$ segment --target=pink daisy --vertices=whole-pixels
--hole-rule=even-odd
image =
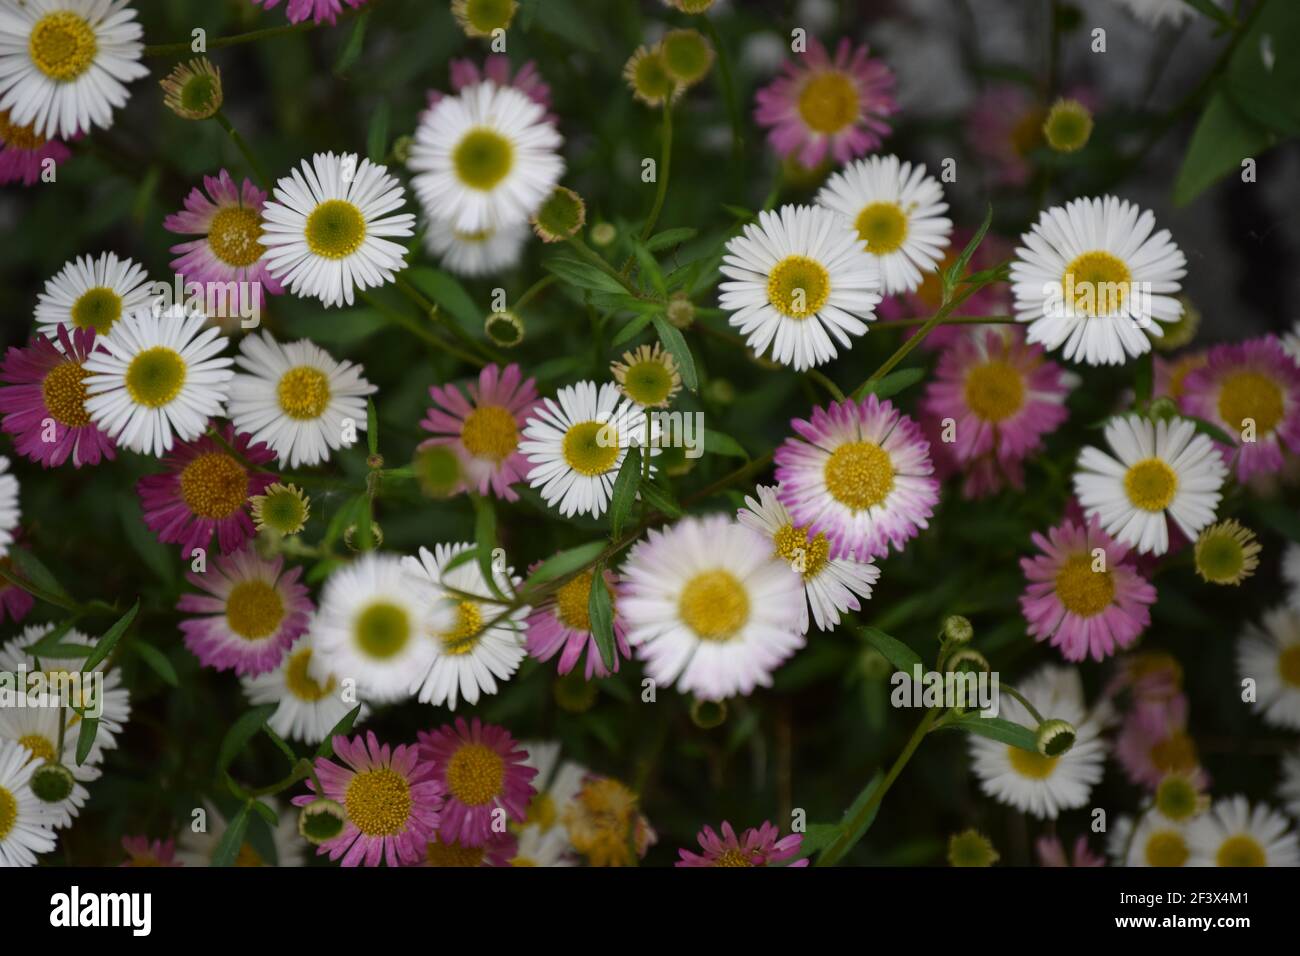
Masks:
[[[765,867],[784,863],[801,850],[802,835],[793,834],[778,840],[779,828],[766,820],[759,828],[749,828],[738,837],[729,822],[723,820],[720,837],[710,826],[704,826],[697,838],[704,853],[698,854],[679,848],[680,859],[675,865],[679,867]],[[787,864],[791,867],[806,867],[809,863],[807,858]]]
[[[470,846],[453,839],[444,840],[442,833],[435,834],[426,847],[425,858],[419,865],[427,867],[508,867],[518,853],[519,838],[507,831],[500,833],[490,833],[483,845]]]
[[[121,867],[179,867],[183,865],[174,859],[175,843],[173,839],[162,840],[158,839],[151,840],[144,836],[124,836],[121,841],[122,848],[128,855],[128,859],[118,865]]]
[[[218,307],[209,314],[227,327],[249,312],[254,294],[259,308],[266,306],[266,292],[276,295],[283,293],[283,287],[270,273],[263,256],[261,213],[267,195],[246,178],[241,189],[224,168],[217,177],[204,176],[204,189],[194,188],[184,202],[184,210],[167,216],[162,224],[168,232],[202,237],[170,247],[170,251],[180,255],[169,264],[173,271],[184,278],[185,284],[198,283],[203,285],[205,303],[211,299]],[[227,283],[236,283],[232,295],[223,293]]]
[[[558,674],[569,674],[586,650],[585,679],[609,677],[591,629],[588,605],[594,574],[587,570],[561,586],[550,599],[536,608],[527,620],[527,651],[536,660],[547,662],[559,652]],[[625,635],[625,625],[615,613],[614,630],[616,642],[614,672],[618,671],[620,660],[630,658],[631,654]],[[616,576],[607,569],[602,575],[610,595],[616,594]]]
[[[520,431],[530,413],[539,403],[534,379],[521,380],[521,369],[516,363],[503,369],[490,364],[481,371],[477,385],[469,384],[464,392],[453,386],[429,388],[434,407],[429,408],[421,426],[436,436],[419,445],[419,450],[438,445],[450,446],[460,462],[465,484],[484,495],[491,489],[495,495],[511,502],[519,498],[509,485],[525,479],[529,464],[518,450]]]
[[[891,544],[898,551],[927,524],[939,496],[929,446],[916,422],[896,409],[891,402],[870,395],[860,402],[847,400],[814,410],[810,420],[793,420],[791,424],[798,437],[788,438],[775,453],[778,497],[797,526],[806,528],[810,537],[823,533],[832,545],[832,557],[854,556],[860,560],[887,555]]]
[[[488,80],[501,87],[514,87],[546,110],[546,121],[558,126],[559,119],[552,111],[551,90],[538,71],[534,61],[525,62],[513,76],[509,57],[504,54],[491,54],[485,58],[482,68],[468,58],[451,59],[450,64],[450,82],[453,93],[459,94],[462,90]],[[431,109],[445,97],[439,90],[430,90],[427,95],[427,105]]]
[[[19,623],[31,610],[34,604],[34,598],[24,590],[9,584],[6,580],[0,578],[0,624],[7,619],[15,624]],[[9,558],[2,558],[0,562],[6,569],[12,568],[12,563]]]
[[[1035,94],[1022,85],[1008,83],[987,87],[978,97],[966,115],[965,136],[970,149],[992,168],[992,179],[995,185],[1015,187],[1022,186],[1028,181],[1032,172],[1030,156],[1036,149],[1045,148],[1043,125],[1048,115],[1048,109]],[[1074,88],[1065,95],[1081,103],[1090,110],[1097,109],[1098,99],[1089,88]]]
[[[1150,622],[1150,606],[1156,601],[1156,589],[1138,573],[1127,548],[1104,532],[1095,517],[1085,526],[1068,519],[1045,535],[1035,532],[1031,540],[1042,553],[1019,562],[1029,583],[1019,602],[1030,633],[1037,641],[1049,640],[1067,661],[1081,661],[1090,656],[1099,661],[1132,644]],[[1093,553],[1095,549],[1104,549],[1104,563]]]
[[[288,0],[286,11],[288,21],[295,24],[311,18],[318,24],[324,22],[335,23],[345,4],[354,9],[363,5],[367,0]],[[281,0],[250,0],[256,6],[262,6],[268,11],[278,6]]]
[[[1209,777],[1201,766],[1195,743],[1187,731],[1188,705],[1185,695],[1179,694],[1167,702],[1159,714],[1152,708],[1130,710],[1116,738],[1114,751],[1116,759],[1132,783],[1154,791],[1165,777],[1172,773],[1188,776],[1199,790],[1209,788]]]
[[[530,782],[537,774],[537,769],[524,765],[528,753],[518,746],[508,731],[496,725],[484,724],[476,717],[469,723],[458,717],[453,725],[448,724],[432,732],[420,732],[417,737],[422,758],[437,767],[437,776],[447,793],[440,833],[445,840],[453,840],[466,847],[485,846],[493,832],[493,811],[499,807],[504,809],[508,818],[523,823],[529,803],[536,791]]]
[[[1041,865],[1045,867],[1101,867],[1106,865],[1104,859],[1089,848],[1086,836],[1079,836],[1074,843],[1072,854],[1068,854],[1058,836],[1042,836],[1036,841],[1035,849]]]
[[[227,554],[237,549],[256,533],[247,508],[250,498],[261,493],[279,477],[272,473],[249,469],[248,464],[259,466],[275,458],[274,452],[263,444],[252,445],[247,434],[236,435],[232,426],[227,423],[222,431],[224,444],[206,434],[191,442],[182,443],[162,461],[171,470],[141,478],[137,484],[147,526],[156,533],[162,542],[180,544],[183,556],[190,557],[195,548],[206,548],[215,530],[222,554]],[[236,456],[226,449],[232,447]]]
[[[4,415],[2,430],[14,436],[16,451],[47,468],[59,466],[70,459],[74,467],[98,464],[103,457],[111,461],[115,456],[113,440],[93,422],[85,407],[87,392],[84,380],[90,374],[83,369],[84,362],[94,349],[95,330],[89,327],[70,331],[68,326],[58,326],[57,332],[58,345],[43,336],[36,336],[26,348],[10,347],[0,367],[0,414]]]
[[[11,123],[9,111],[0,111],[0,185],[20,181],[27,187],[34,184],[40,179],[46,159],[52,159],[57,167],[71,157],[71,152],[60,140],[47,138],[35,132],[34,125],[18,126]]]
[[[1148,736],[1156,737],[1162,735],[1169,726],[1186,724],[1187,702],[1182,692],[1182,669],[1177,660],[1167,653],[1155,651],[1127,655],[1120,660],[1118,673],[1107,685],[1104,696],[1108,701],[1124,695],[1128,702],[1128,717],[1137,721]]]
[[[1216,346],[1209,351],[1206,364],[1189,372],[1183,381],[1181,407],[1185,413],[1212,422],[1235,440],[1233,445],[1216,444],[1229,466],[1235,452],[1237,478],[1244,482],[1257,473],[1279,472],[1284,464],[1283,449],[1300,454],[1300,367],[1288,356],[1279,339],[1270,335],[1239,343]],[[1242,440],[1249,423],[1253,422],[1253,441]]]
[[[317,853],[336,861],[342,856],[342,866],[378,866],[382,859],[389,867],[419,863],[440,822],[445,790],[432,764],[420,758],[416,745],[381,746],[372,730],[363,737],[357,736],[350,741],[343,735],[332,738],[333,751],[346,767],[319,757],[314,766],[325,797],[341,804],[347,817],[341,833],[319,846]],[[292,804],[304,807],[318,798],[313,780],[306,780],[310,793],[293,797]]]
[[[809,39],[807,52],[785,63],[782,75],[756,93],[754,117],[758,125],[771,128],[767,139],[781,157],[795,157],[804,168],[816,167],[830,154],[838,165],[878,148],[890,129],[884,118],[899,110],[893,94],[896,78],[883,61],[870,58],[867,45],[855,47],[847,37],[839,41],[833,61],[817,39]]]
[[[220,670],[234,669],[239,676],[254,676],[276,669],[293,640],[306,631],[314,609],[305,586],[298,581],[302,570],[296,567],[283,573],[283,558],[265,559],[249,547],[218,558],[205,574],[186,573],[191,585],[208,593],[182,595],[176,607],[179,612],[201,615],[180,621],[185,644],[203,665]]]

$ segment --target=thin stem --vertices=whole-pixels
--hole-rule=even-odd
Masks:
[[[307,19],[295,24],[286,24],[208,40],[205,45],[208,50],[217,49],[298,33],[309,32],[321,24]],[[182,56],[195,52],[191,40],[172,43],[147,45],[143,49],[143,55],[148,57]],[[343,12],[338,18],[338,22],[343,22],[350,18],[372,9],[381,0],[374,0],[368,5]]]
[[[1014,316],[998,315],[996,316],[950,316],[945,318],[943,325],[1013,324],[1017,321]],[[904,328],[922,326],[929,320],[927,316],[897,320],[885,320],[872,323],[872,328]]]
[[[435,348],[448,353],[468,363],[481,368],[487,364],[486,360],[447,342],[422,325],[418,321],[399,311],[386,306],[364,291],[360,296],[372,307],[395,323]]]
[[[816,369],[809,369],[805,374],[811,379],[825,388],[832,396],[837,401],[843,401],[845,396],[841,389],[828,376]]]
[[[665,201],[671,166],[671,155],[673,135],[671,98],[666,98],[663,107],[663,119],[661,157],[657,174],[657,188],[654,203],[641,233],[641,240],[644,241],[651,236]]]
[[[10,584],[38,599],[72,612],[79,614],[83,611],[82,607],[74,602],[48,592],[14,575],[4,565],[0,563],[0,577]]]
[[[407,280],[403,275],[399,274],[396,278],[395,286],[432,320],[437,322],[469,349],[484,357],[486,361],[477,363],[480,365],[501,360],[499,356],[476,340],[456,323],[442,314],[438,306]]]
[[[227,133],[242,155],[263,188],[269,190],[272,182],[246,142],[223,112],[218,111],[213,117]]]
[[[631,295],[640,299],[646,299],[645,295],[631,283],[627,276],[615,270],[607,261],[588,246],[580,236],[575,235],[566,240],[579,255],[620,284]]]
[[[512,309],[516,311],[523,309],[529,302],[556,280],[555,274],[548,274],[538,280],[513,304]]]
[[[1025,708],[1038,724],[1042,724],[1044,719],[1035,707],[1019,692],[1009,684],[1004,683],[1000,685],[1000,691],[1009,694]]]
[[[711,19],[706,16],[700,16],[699,21],[714,47],[718,61],[720,85],[728,111],[732,135],[733,165],[737,172],[737,177],[740,182],[746,181],[743,172],[744,153],[743,120],[728,52]]]

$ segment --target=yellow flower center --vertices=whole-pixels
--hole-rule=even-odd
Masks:
[[[482,191],[489,191],[498,185],[509,175],[514,164],[514,147],[510,141],[495,131],[480,127],[470,131],[463,136],[453,152],[452,159],[457,176],[464,185]]]
[[[741,630],[749,619],[750,603],[748,594],[744,587],[730,572],[723,570],[712,570],[699,573],[687,582],[680,595],[678,610],[681,618],[702,641],[728,642]]]
[[[226,616],[229,627],[237,635],[245,640],[254,641],[268,637],[276,632],[284,616],[285,609],[283,601],[277,589],[264,581],[250,580],[238,583],[231,591],[226,601]]]
[[[85,401],[88,394],[83,380],[89,375],[77,362],[65,361],[51,369],[42,382],[42,395],[45,406],[51,416],[60,424],[73,428],[87,426],[91,420],[85,408]]]
[[[152,408],[160,408],[170,403],[179,395],[187,376],[187,365],[178,352],[163,346],[157,346],[142,351],[133,359],[126,372],[125,383],[129,395],[136,404]]]
[[[248,476],[242,465],[229,455],[222,452],[209,452],[196,457],[185,466],[180,475],[181,496],[192,514],[200,518],[223,519],[232,516],[246,503],[248,494]]]
[[[633,363],[629,365],[623,379],[624,390],[628,397],[639,404],[649,407],[665,404],[673,389],[674,383],[673,376],[662,361],[650,359]]]
[[[805,319],[815,314],[827,303],[831,289],[829,272],[818,262],[802,255],[791,255],[783,259],[774,266],[768,278],[767,293],[770,303],[782,314],[790,318]]]
[[[799,112],[806,125],[816,133],[833,134],[842,131],[856,121],[859,115],[859,96],[857,87],[852,77],[842,72],[828,71],[814,77],[807,82],[800,93],[798,103]]]
[[[456,608],[456,622],[452,629],[440,635],[443,645],[444,652],[450,655],[461,655],[469,653],[478,643],[483,625],[483,617],[479,605],[474,601],[464,600],[459,602]]]
[[[16,824],[18,815],[18,804],[16,798],[7,788],[0,786],[0,841],[4,841]]]
[[[1226,376],[1221,387],[1218,403],[1219,416],[1232,429],[1244,429],[1246,419],[1254,420],[1256,436],[1269,435],[1282,420],[1285,412],[1283,391],[1273,379],[1261,373],[1249,371],[1239,371]]]
[[[464,0],[464,16],[471,26],[481,35],[490,35],[495,29],[508,29],[516,8],[516,0]]]
[[[553,798],[546,792],[535,795],[528,808],[525,821],[526,825],[537,825],[541,830],[546,831],[555,825],[559,816]]]
[[[878,444],[862,440],[841,445],[829,457],[825,465],[824,476],[828,491],[834,499],[854,511],[865,510],[882,503],[893,489],[895,472],[889,455]]]
[[[636,820],[637,796],[619,781],[609,778],[600,778],[585,785],[565,812],[564,822],[571,841],[577,850],[588,857],[592,866],[621,866],[630,863],[632,854],[631,839]]]
[[[909,218],[897,202],[874,202],[863,208],[856,219],[855,224],[860,238],[866,243],[868,251],[876,255],[885,255],[896,251],[901,248],[907,237],[909,230]]]
[[[1049,757],[1014,746],[1008,746],[1008,758],[1013,770],[1022,777],[1033,780],[1044,780],[1050,777],[1054,771],[1059,757]]]
[[[405,647],[411,635],[411,623],[406,610],[400,606],[381,600],[367,605],[354,619],[354,637],[362,652],[372,658],[382,660],[395,656]]]
[[[75,80],[87,71],[94,61],[97,51],[96,35],[87,20],[73,12],[60,11],[48,14],[36,23],[31,32],[28,43],[29,56],[37,68],[50,79],[63,82]]]
[[[1041,108],[1033,108],[1028,110],[1022,115],[1011,129],[1009,137],[1013,149],[1021,156],[1027,155],[1040,145],[1043,140],[1043,124],[1046,117],[1046,111]]]
[[[1080,617],[1089,618],[1100,614],[1112,605],[1114,594],[1114,583],[1110,570],[1093,571],[1091,555],[1075,555],[1068,559],[1057,575],[1055,583],[1056,595],[1066,610]]]
[[[1166,775],[1173,773],[1187,773],[1196,769],[1198,761],[1195,744],[1187,734],[1181,731],[1175,731],[1151,747],[1149,756],[1154,767]]]
[[[356,773],[346,787],[344,803],[348,818],[365,836],[391,836],[401,833],[405,828],[412,806],[410,787],[405,777],[387,766]]]
[[[814,578],[823,570],[829,560],[829,544],[824,534],[819,532],[810,540],[807,528],[796,527],[791,524],[786,524],[775,532],[774,539],[775,555],[788,563],[807,580]]]
[[[1124,486],[1129,499],[1134,507],[1150,512],[1160,512],[1171,503],[1178,488],[1178,477],[1167,464],[1158,458],[1149,458],[1138,462],[1129,468],[1124,477]]]
[[[297,366],[282,374],[277,386],[277,396],[281,409],[291,418],[302,421],[318,419],[324,413],[330,402],[332,395],[327,375],[318,369],[310,366]]]
[[[1180,867],[1185,865],[1189,852],[1186,842],[1179,833],[1172,831],[1163,831],[1153,834],[1148,840],[1145,847],[1145,858],[1148,865],[1154,867]]]
[[[556,597],[556,613],[560,621],[568,627],[578,631],[586,632],[591,630],[591,625],[588,608],[591,589],[594,577],[593,572],[588,571],[579,575],[559,588]]]
[[[1096,250],[1081,254],[1068,264],[1062,278],[1063,287],[1067,296],[1072,296],[1075,312],[1091,317],[1113,314],[1121,309],[1126,299],[1132,276],[1128,266],[1116,256],[1103,250]]]
[[[446,773],[448,788],[452,796],[467,806],[481,806],[496,798],[502,791],[506,765],[500,754],[483,744],[462,744],[449,760]]]
[[[33,754],[28,763],[37,760],[45,762],[55,760],[56,754],[56,748],[54,743],[42,734],[28,734],[17,739],[20,746],[24,747]]]
[[[73,325],[77,328],[94,328],[97,334],[102,335],[109,332],[115,322],[122,316],[122,299],[114,289],[106,287],[92,287],[81,294],[72,307],[71,314]]]
[[[712,865],[716,867],[753,867],[754,865],[749,855],[737,848],[729,848],[719,855]]]
[[[361,212],[355,205],[344,200],[332,199],[319,204],[308,217],[305,229],[305,236],[309,249],[313,254],[332,260],[343,259],[355,253],[365,240],[367,233],[366,224]]]
[[[251,208],[240,206],[222,208],[216,213],[209,228],[208,241],[215,256],[223,262],[234,267],[246,267],[258,261],[265,251],[260,241],[262,230],[258,213]]]
[[[462,846],[459,842],[444,843],[440,837],[436,835],[427,845],[426,858],[429,867],[455,867],[460,868],[477,867],[482,866],[486,848]]]
[[[1278,669],[1279,675],[1284,682],[1293,687],[1300,688],[1300,644],[1293,644],[1283,649],[1278,658]]]
[[[235,868],[244,867],[250,868],[255,867],[261,867],[265,865],[264,861],[258,852],[249,843],[243,843],[238,852],[234,864]]]
[[[1227,838],[1216,853],[1216,864],[1220,867],[1263,867],[1267,865],[1267,857],[1264,848],[1253,837],[1243,834],[1238,834]]]
[[[614,465],[619,452],[617,431],[610,425],[595,421],[585,421],[570,426],[563,440],[563,455],[568,466],[581,475],[592,477],[603,474]]]
[[[7,144],[18,150],[33,151],[45,145],[47,138],[37,133],[34,124],[23,126],[13,124],[8,111],[0,110],[0,143]]]
[[[329,676],[324,687],[310,675],[310,665],[312,654],[312,648],[302,648],[290,656],[285,673],[285,685],[289,692],[295,697],[306,702],[317,702],[332,693],[336,683],[333,674]]]
[[[461,433],[462,442],[472,456],[487,459],[499,464],[507,458],[516,450],[518,443],[518,429],[514,416],[504,407],[497,405],[484,405],[476,408],[466,416]]]
[[[992,360],[971,368],[965,379],[964,390],[966,404],[982,420],[995,423],[1005,420],[1020,410],[1024,403],[1024,380],[1019,370],[1010,364],[1000,360]]]

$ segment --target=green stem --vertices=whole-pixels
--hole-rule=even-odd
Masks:
[[[501,357],[472,337],[454,321],[443,315],[437,304],[432,301],[406,279],[403,275],[399,274],[396,278],[396,286],[405,295],[431,319],[445,328],[468,349],[484,357],[484,361],[477,364],[502,361]]]
[[[942,324],[947,325],[1011,324],[1017,321],[1014,316],[1002,315],[995,316],[948,316]],[[902,328],[922,326],[929,320],[926,316],[899,320],[888,320],[872,323],[872,328]]]
[[[673,135],[671,98],[664,100],[661,157],[657,174],[657,186],[655,200],[648,218],[642,230],[640,238],[643,242],[651,236],[665,201],[671,166],[671,155]]]
[[[295,24],[286,24],[208,40],[205,45],[207,50],[218,49],[298,33],[310,31],[321,25],[311,20],[305,20]],[[192,40],[173,43],[148,45],[143,47],[143,56],[150,57],[182,56],[194,53]],[[339,23],[372,9],[381,0],[373,0],[370,4],[356,9],[345,11],[338,18]]]
[[[580,236],[575,235],[567,240],[572,247],[580,256],[619,283],[631,295],[639,299],[646,299],[645,295],[631,283],[627,277],[614,269],[607,261],[588,246]]]
[[[1044,719],[1035,707],[1019,692],[1009,684],[1003,683],[1000,686],[1000,692],[1008,693],[1025,708],[1038,724],[1042,724]]]
[[[512,308],[516,313],[523,308],[534,298],[556,280],[555,274],[548,274],[535,282],[513,305]]]
[[[828,376],[816,369],[809,369],[805,374],[811,379],[824,387],[836,401],[843,401],[845,396],[841,389]]]
[[[487,361],[444,340],[425,327],[417,320],[398,310],[387,307],[368,293],[362,292],[361,296],[370,306],[404,329],[436,349],[454,356],[463,361],[481,368],[486,365]]]
[[[271,187],[271,181],[248,145],[223,112],[218,111],[213,117],[227,133],[242,155],[262,187],[268,191]]]
[[[745,181],[742,166],[744,159],[743,119],[729,56],[726,49],[711,19],[702,15],[699,20],[713,45],[718,59],[719,76],[722,93],[727,106],[732,134],[733,165],[740,183]]]
[[[15,576],[4,565],[0,563],[0,576],[9,584],[26,592],[35,598],[77,614],[81,614],[84,609],[73,601],[62,598],[24,580]]]

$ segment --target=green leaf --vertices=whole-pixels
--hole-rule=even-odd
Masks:
[[[495,510],[490,499],[478,494],[470,494],[475,513],[475,537],[478,569],[484,580],[495,595],[504,598],[493,567],[493,555],[497,548],[497,523]]]
[[[597,291],[624,294],[628,291],[618,281],[596,266],[570,258],[554,256],[544,261],[543,266],[564,282],[579,288]]]
[[[637,446],[629,446],[612,488],[609,514],[611,531],[615,537],[621,535],[623,527],[633,508],[640,479],[642,463],[641,449]]]
[[[219,749],[218,771],[226,770],[254,736],[259,733],[262,727],[277,708],[277,704],[264,704],[247,711],[236,720],[226,732]]]
[[[1251,119],[1263,126],[1286,136],[1300,135],[1300,35],[1300,4],[1292,0],[1263,0],[1259,15],[1253,16],[1250,30],[1238,41],[1227,68],[1224,85],[1234,104]]]
[[[594,541],[558,553],[542,562],[525,581],[522,589],[526,591],[545,583],[570,574],[584,567],[600,555],[608,544],[604,541]]]
[[[986,718],[971,714],[946,726],[962,730],[1028,751],[1037,753],[1036,734],[1027,728],[1002,718],[992,717]]]
[[[75,754],[75,761],[78,766],[82,766],[88,758],[95,742],[99,724],[99,718],[83,716],[80,724]]]
[[[672,497],[670,493],[655,483],[647,481],[641,483],[640,490],[641,494],[646,501],[659,512],[671,518],[678,518],[683,516],[684,512]]]
[[[873,627],[864,627],[861,632],[868,642],[888,660],[896,669],[912,675],[915,668],[923,666],[920,658],[908,645],[878,629]]]
[[[151,645],[137,640],[131,647],[163,681],[173,687],[179,687],[179,679],[175,669],[168,658],[160,651]]]
[[[19,577],[39,589],[65,601],[73,602],[73,598],[43,563],[31,552],[24,548],[12,548],[8,556]]]
[[[334,76],[341,77],[345,75],[358,58],[363,48],[366,31],[371,11],[367,10],[357,18],[351,31],[347,42],[343,48],[333,68]]]
[[[875,381],[864,383],[851,397],[856,400],[860,400],[871,394],[876,395],[878,399],[885,399],[901,392],[922,380],[925,374],[925,369],[912,367],[894,371]]]
[[[661,298],[667,295],[667,290],[662,272],[653,255],[639,242],[634,242],[633,249],[639,268],[641,276],[649,279],[651,285]]]
[[[39,656],[45,658],[54,660],[85,659],[93,652],[93,648],[78,644],[55,643],[44,648]]]
[[[62,639],[72,628],[76,622],[76,618],[69,618],[60,623],[51,631],[27,648],[27,653],[34,657],[49,656],[48,651],[61,646]],[[88,656],[90,648],[80,648],[87,652],[84,656]]]
[[[683,381],[692,392],[698,390],[698,379],[692,354],[680,330],[670,324],[663,315],[655,315],[652,320],[663,346],[674,356]]]
[[[1259,522],[1262,526],[1281,533],[1295,542],[1300,543],[1300,514],[1280,502],[1251,497],[1249,506],[1253,513],[1257,515]]]
[[[1231,26],[1233,22],[1232,18],[1223,10],[1215,4],[1214,0],[1182,0],[1205,16],[1225,26]]]
[[[359,704],[341,718],[325,737],[315,752],[315,756],[319,758],[330,758],[333,754],[332,740],[335,736],[346,735],[351,731],[361,711],[361,705]]]
[[[1197,432],[1206,435],[1215,441],[1231,447],[1237,445],[1238,441],[1214,423],[1192,416],[1183,416],[1193,423]]]
[[[750,457],[743,447],[733,438],[726,434],[708,429],[703,430],[703,446],[705,451],[726,456],[746,459]]]
[[[274,810],[270,807],[260,801],[253,801],[252,807],[269,827],[274,828],[278,826],[279,820]]]
[[[456,554],[446,562],[443,568],[443,573],[445,574],[463,565],[473,562],[477,562],[479,550],[477,546],[466,548],[466,549]]]
[[[1189,203],[1215,182],[1234,170],[1239,170],[1244,159],[1255,158],[1272,144],[1273,138],[1269,131],[1249,118],[1221,91],[1212,96],[1196,128],[1174,185],[1173,198],[1175,204],[1181,206]]]
[[[636,316],[627,322],[611,339],[611,347],[617,347],[637,335],[652,323],[653,317],[653,312],[647,312]]]
[[[117,504],[124,538],[151,573],[171,590],[177,581],[178,574],[174,550],[162,544],[148,529],[144,522],[138,498],[130,497]]]
[[[593,570],[593,578],[589,597],[588,610],[592,633],[606,669],[612,671],[616,662],[616,649],[613,625],[613,611],[612,602],[603,576],[604,564],[600,561]]]
[[[388,99],[382,99],[372,115],[369,124],[367,138],[367,154],[371,161],[378,164],[383,164],[387,158],[389,130],[391,114],[391,109]]]
[[[729,204],[722,204],[722,208],[731,215],[742,222],[746,222],[758,218],[756,213],[742,206]]]
[[[235,815],[228,823],[213,853],[210,865],[214,867],[228,867],[233,866],[244,843],[249,821],[250,801],[243,804]]]
[[[1152,395],[1153,381],[1153,351],[1148,350],[1138,361],[1135,372],[1135,402],[1138,407],[1144,407],[1150,403]]]
[[[992,205],[988,204],[985,215],[979,228],[965,247],[962,252],[943,274],[943,285],[944,289],[943,302],[948,302],[959,278],[964,274],[972,257],[983,240],[991,225],[993,213]]]
[[[377,412],[373,397],[367,397],[367,444],[369,456],[376,456],[378,452],[379,429],[377,417]]]
[[[644,247],[652,253],[687,241],[697,235],[698,230],[690,227],[682,227],[665,230],[653,235],[644,243]]]
[[[878,803],[856,828],[851,828],[853,819],[872,797],[883,781],[884,774],[878,769],[858,794],[836,825],[815,824],[808,828],[811,841],[806,836],[800,851],[800,859],[825,849],[833,843],[844,844],[840,856],[859,842],[873,823],[879,809]]]
[[[140,605],[138,598],[131,608],[120,618],[113,625],[96,643],[93,651],[82,666],[83,672],[91,671],[108,656],[137,615]]]
[[[416,287],[470,331],[481,332],[484,317],[487,310],[480,308],[456,278],[443,271],[427,267],[413,267],[404,273]]]

